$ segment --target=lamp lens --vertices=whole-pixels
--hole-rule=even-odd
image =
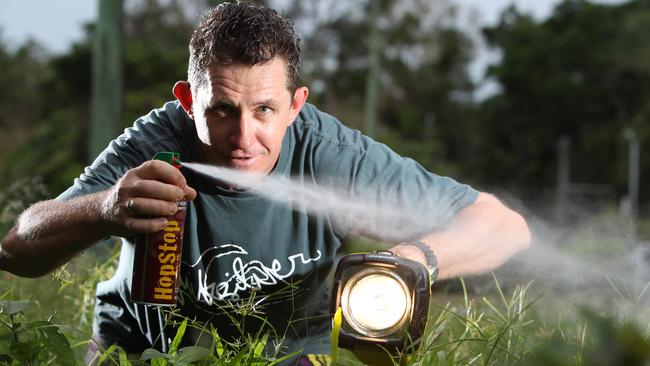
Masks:
[[[355,329],[365,334],[388,334],[402,325],[409,311],[410,305],[410,296],[405,284],[397,278],[382,272],[376,272],[359,278],[355,281],[351,281],[345,295],[347,306],[344,306],[344,311]]]

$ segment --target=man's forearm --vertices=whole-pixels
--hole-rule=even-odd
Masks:
[[[69,201],[59,201],[53,200],[40,202],[32,206],[21,215],[16,225],[5,237],[0,246],[0,270],[5,270],[21,276],[36,277],[47,273],[68,261],[80,252],[100,239],[112,235],[125,237],[143,233],[152,233],[162,230],[167,223],[166,217],[175,213],[177,209],[177,202],[183,200],[193,200],[196,196],[196,191],[187,185],[185,178],[178,169],[164,161],[151,160],[127,171],[112,188],[108,190],[75,198]]]
[[[101,192],[80,197],[69,201],[60,201],[52,200],[40,202],[27,209],[19,218],[15,226],[5,237],[0,246],[0,269],[25,277],[35,277],[43,275],[65,263],[95,242],[109,235],[107,228],[102,225],[101,212],[101,206],[107,192]]]
[[[439,272],[438,278],[443,279],[482,273],[496,268],[510,258],[519,251],[527,247],[530,242],[530,233],[524,219],[517,213],[511,210],[489,194],[481,193],[476,202],[460,211],[448,227],[443,230],[430,234],[421,240],[431,247],[438,260]],[[417,248],[412,246],[399,245],[392,249],[400,255],[416,260],[422,263],[426,263],[426,257]]]
[[[524,219],[517,213],[509,209],[491,195],[481,193],[476,202],[472,205],[460,211],[458,215],[448,228],[438,233],[434,233],[423,239],[431,247],[438,257],[441,279],[483,273],[498,267],[519,251],[527,247],[530,242],[530,232]]]

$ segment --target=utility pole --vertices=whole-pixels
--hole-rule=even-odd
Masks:
[[[371,137],[375,137],[376,132],[377,98],[378,80],[379,76],[380,62],[379,56],[380,50],[380,37],[378,23],[380,12],[381,0],[369,0],[370,12],[370,30],[368,38],[368,44],[369,52],[368,56],[369,62],[369,67],[366,81],[365,104],[365,134]]]
[[[628,143],[628,191],[627,196],[628,216],[630,223],[629,235],[634,245],[636,242],[636,228],[638,217],[639,180],[640,170],[640,146],[637,135],[634,130],[628,128],[624,132],[624,136]]]
[[[436,116],[434,112],[430,111],[426,111],[424,116],[423,137],[423,141],[428,144],[434,143],[433,141],[435,130],[435,124]]]
[[[557,144],[558,156],[556,192],[555,213],[555,219],[560,223],[564,223],[567,218],[568,198],[569,194],[570,180],[570,138],[563,134],[559,139]]]
[[[99,12],[93,39],[92,72],[92,103],[89,153],[91,161],[102,151],[109,141],[116,137],[122,127],[122,110],[123,106],[122,97],[122,65],[123,43],[123,28],[122,24],[123,12],[123,0],[98,0]]]

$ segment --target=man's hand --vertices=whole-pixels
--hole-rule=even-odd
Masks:
[[[196,191],[188,186],[185,179],[178,169],[163,161],[151,160],[129,171],[109,190],[79,197],[66,201],[49,200],[40,202],[27,209],[20,217],[14,228],[9,231],[0,246],[0,270],[5,270],[21,276],[36,277],[47,273],[65,263],[98,240],[112,235],[125,236],[160,231],[166,224],[166,217],[176,211],[176,202],[182,200],[193,200],[196,196]]]
[[[420,263],[426,267],[428,267],[427,259],[425,254],[421,250],[415,246],[409,245],[401,244],[390,249],[395,255],[416,261]]]
[[[150,160],[139,166],[128,171],[107,194],[101,205],[101,216],[107,225],[107,231],[113,235],[125,236],[142,233],[152,233],[162,230],[167,223],[166,217],[175,213],[177,209],[176,201],[193,200],[196,196],[196,191],[187,185],[185,178],[178,169],[167,163],[159,160]]]

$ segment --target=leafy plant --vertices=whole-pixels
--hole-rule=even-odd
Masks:
[[[23,312],[31,303],[27,301],[0,301],[0,363],[4,365],[20,366],[43,365],[76,365],[75,358],[67,338],[61,331],[60,327],[52,323],[52,319],[31,321],[25,317]]]
[[[542,343],[532,351],[526,359],[522,361],[522,365],[537,366],[554,366],[587,365],[597,366],[614,365],[638,366],[650,364],[650,341],[643,335],[636,325],[630,322],[621,323],[611,316],[599,315],[589,309],[583,309],[582,313],[583,325],[581,335],[578,342],[569,339],[565,333],[555,330],[548,341]]]
[[[222,340],[213,326],[209,331],[212,338],[212,344],[208,347],[197,345],[181,347],[182,339],[187,329],[193,322],[185,317],[180,325],[167,353],[164,353],[152,348],[145,350],[140,356],[139,360],[129,359],[128,355],[121,347],[113,345],[104,352],[96,356],[97,362],[122,366],[142,365],[163,366],[211,365],[220,366],[238,366],[242,365],[255,366],[274,365],[298,355],[299,351],[277,358],[264,354],[269,338],[269,333],[264,333],[254,338],[249,342],[245,342],[234,344]]]

